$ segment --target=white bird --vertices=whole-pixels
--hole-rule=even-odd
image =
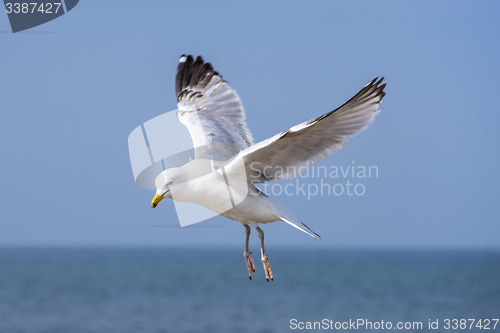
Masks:
[[[157,191],[150,206],[154,209],[165,196],[176,200],[198,204],[243,225],[246,233],[244,256],[250,280],[255,272],[255,265],[249,249],[250,225],[258,231],[261,245],[261,257],[267,281],[274,278],[264,244],[264,232],[258,225],[278,221],[283,221],[315,238],[321,237],[299,220],[288,210],[253,185],[296,176],[301,169],[317,163],[347,144],[345,137],[355,135],[366,128],[380,112],[381,99],[385,96],[383,79],[375,78],[342,106],[321,116],[295,126],[268,139],[254,144],[252,135],[246,124],[244,108],[238,95],[214,69],[199,56],[194,60],[192,56],[182,55],[179,61],[176,79],[176,89],[178,104],[177,116],[179,121],[188,128],[195,148],[195,159],[180,167],[165,170],[158,175],[155,181]]]

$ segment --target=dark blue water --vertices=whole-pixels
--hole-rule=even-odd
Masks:
[[[428,320],[452,318],[500,318],[500,253],[480,251],[322,250],[273,249],[269,254],[275,278],[274,282],[266,283],[258,255],[254,254],[257,270],[254,280],[249,282],[241,249],[138,249],[12,248],[1,248],[0,256],[0,333],[28,332],[298,332],[290,329],[290,320],[315,322],[327,319],[335,321],[363,318],[373,321],[422,321],[425,329],[412,331],[426,332]],[[481,331],[476,330],[455,330],[462,332]],[[487,332],[500,331],[500,323],[496,329]],[[364,332],[373,330],[359,329]]]

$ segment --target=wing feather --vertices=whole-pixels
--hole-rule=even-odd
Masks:
[[[382,83],[384,78],[375,78],[342,106],[321,116],[295,126],[268,139],[260,142],[240,152],[234,159],[243,158],[245,164],[248,180],[253,183],[261,183],[273,181],[279,179],[296,177],[300,173],[302,168],[308,167],[319,162],[328,156],[339,150],[349,142],[344,137],[356,135],[370,124],[380,112],[380,106],[385,93],[386,84]]]

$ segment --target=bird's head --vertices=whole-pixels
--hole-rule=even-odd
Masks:
[[[182,183],[183,179],[183,176],[181,172],[181,168],[171,168],[166,170],[165,170],[156,177],[155,182],[155,186],[157,191],[151,203],[151,208],[154,209],[159,203],[162,200],[166,197],[172,198],[171,186]]]

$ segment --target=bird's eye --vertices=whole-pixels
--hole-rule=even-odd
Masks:
[[[168,184],[168,185],[172,185],[173,184],[173,180],[171,180]]]

